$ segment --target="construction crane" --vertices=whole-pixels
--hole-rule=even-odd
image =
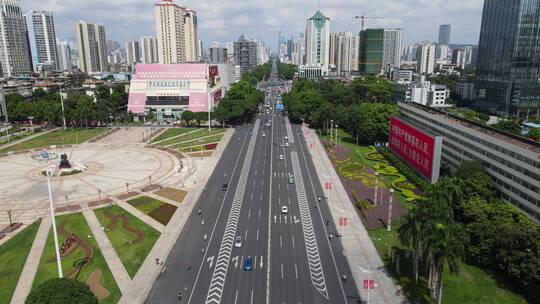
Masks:
[[[361,19],[361,28],[362,32],[364,30],[365,20],[366,19],[386,19],[383,17],[369,17],[365,15],[365,13],[360,16],[356,16],[355,19]]]

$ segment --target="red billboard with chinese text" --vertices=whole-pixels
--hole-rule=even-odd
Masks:
[[[390,136],[389,149],[398,156],[423,177],[431,183],[435,183],[439,176],[441,152],[442,148],[442,138],[431,134],[412,124],[396,117],[392,117],[390,127]]]

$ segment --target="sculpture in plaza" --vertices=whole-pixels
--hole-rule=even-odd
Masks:
[[[65,153],[61,155],[61,158],[59,166],[60,169],[68,169],[72,167],[68,160],[68,157],[66,153]]]

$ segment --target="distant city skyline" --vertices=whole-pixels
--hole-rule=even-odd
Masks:
[[[360,29],[360,22],[353,17],[364,13],[368,16],[386,17],[383,19],[370,19],[366,21],[366,28],[404,28],[403,44],[426,40],[437,41],[440,24],[452,24],[452,43],[461,44],[474,44],[478,42],[483,0],[455,0],[452,6],[434,5],[423,3],[419,0],[383,0],[375,3],[367,0],[335,1],[323,0],[320,4],[320,11],[332,20],[332,32],[350,31],[357,34]],[[226,42],[234,41],[243,33],[248,38],[258,37],[275,51],[276,47],[276,35],[280,30],[285,37],[296,36],[305,31],[305,20],[314,14],[317,9],[317,2],[310,0],[287,1],[283,0],[270,0],[263,3],[248,1],[239,5],[239,1],[227,0],[220,1],[202,0],[175,1],[182,6],[187,6],[197,11],[199,27],[198,35],[206,48],[214,41]],[[108,39],[121,41],[136,40],[143,36],[156,36],[153,5],[159,1],[135,0],[128,2],[117,0],[111,0],[97,5],[91,1],[66,0],[61,2],[56,1],[22,0],[21,5],[24,11],[39,10],[48,10],[54,12],[58,40],[65,40],[70,37],[74,37],[73,26],[78,20],[92,20],[106,27]]]

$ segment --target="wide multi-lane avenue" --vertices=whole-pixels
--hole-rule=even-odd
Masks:
[[[265,107],[261,107],[262,112],[253,123],[239,127],[231,139],[166,262],[165,271],[158,277],[146,302],[151,303],[268,303],[358,303],[359,296],[341,246],[339,238],[329,236],[337,233],[331,217],[300,126],[291,125],[281,110],[275,110],[280,88],[275,78],[276,70],[274,65],[271,79],[267,88]]]

